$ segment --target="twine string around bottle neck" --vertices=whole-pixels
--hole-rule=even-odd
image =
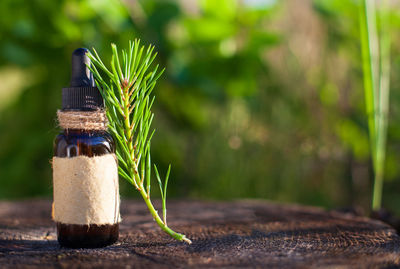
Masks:
[[[61,128],[66,129],[94,130],[107,131],[108,121],[105,111],[106,110],[100,109],[93,111],[67,111],[59,110],[57,111],[58,123]]]

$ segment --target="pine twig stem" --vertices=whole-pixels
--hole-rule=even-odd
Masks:
[[[150,212],[154,219],[161,229],[173,238],[177,240],[185,242],[189,244],[191,244],[192,243],[190,239],[189,239],[183,234],[178,233],[169,228],[166,224],[160,217],[152,204],[152,203],[150,199],[147,195],[143,188],[141,188],[140,193],[146,204]]]

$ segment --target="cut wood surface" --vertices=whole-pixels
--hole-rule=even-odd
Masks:
[[[142,201],[123,201],[121,210],[123,220],[120,226],[120,240],[115,244],[104,248],[94,249],[76,249],[60,248],[56,240],[55,224],[50,219],[51,201],[36,200],[18,202],[0,202],[0,268],[44,268],[48,267],[77,268],[201,268],[221,267],[252,268],[310,268],[314,267],[367,268],[394,268],[400,265],[400,238],[392,228],[381,222],[349,214],[325,211],[319,208],[289,205],[282,205],[261,201],[209,202],[187,201],[169,201],[168,206],[169,226],[186,234],[194,243],[190,245],[175,241],[163,233],[152,219]]]

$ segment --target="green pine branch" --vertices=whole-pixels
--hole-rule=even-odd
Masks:
[[[96,83],[105,101],[106,111],[109,122],[109,129],[116,142],[117,148],[116,153],[119,163],[119,175],[128,181],[138,190],[145,202],[151,214],[161,229],[175,239],[189,243],[192,242],[183,234],[177,233],[168,227],[166,219],[166,201],[168,180],[171,166],[169,166],[163,185],[156,166],[154,165],[155,173],[160,187],[162,202],[162,219],[158,214],[151,201],[151,185],[150,181],[151,173],[151,140],[155,130],[150,130],[154,115],[151,110],[155,98],[151,94],[164,69],[159,71],[159,66],[151,67],[157,54],[154,50],[154,46],[141,46],[139,39],[133,42],[129,42],[129,49],[118,52],[116,45],[112,44],[112,56],[110,66],[107,68],[94,48],[88,55],[92,63],[89,67],[94,75]]]

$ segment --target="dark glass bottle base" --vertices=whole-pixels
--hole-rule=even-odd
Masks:
[[[89,225],[64,224],[58,222],[57,225],[58,241],[60,245],[64,247],[77,248],[97,248],[102,247],[113,244],[118,240],[119,232],[119,223],[115,224],[97,225],[93,224],[89,226]]]

